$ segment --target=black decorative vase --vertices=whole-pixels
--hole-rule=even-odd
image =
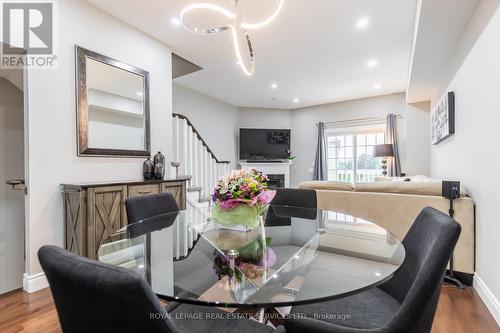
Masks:
[[[164,179],[166,166],[165,163],[165,158],[163,154],[159,151],[154,157],[153,159],[154,167],[154,175],[155,179]],[[157,165],[160,164],[161,168]]]
[[[165,170],[163,164],[159,163],[156,163],[154,167],[154,178],[158,180],[162,180],[164,178]]]
[[[148,159],[144,161],[143,166],[143,176],[145,180],[150,180],[154,179],[154,170],[155,166],[153,162],[150,158],[146,158]]]

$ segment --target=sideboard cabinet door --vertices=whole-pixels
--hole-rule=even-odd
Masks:
[[[111,235],[126,225],[126,215],[124,203],[127,195],[127,185],[119,186],[97,187],[87,189],[87,217],[88,221],[87,236],[87,256],[92,259],[97,259],[97,252],[100,245],[109,240]]]
[[[175,198],[178,204],[180,209],[182,210],[186,209],[186,196],[185,198],[186,192],[186,182],[169,182],[167,183],[162,183],[161,186],[161,192],[164,193],[171,193]]]
[[[87,234],[86,230],[87,224],[86,213],[87,215],[86,206],[86,191],[80,191],[68,191],[63,193],[65,216],[65,226],[66,242],[65,247],[67,250],[80,256],[86,256],[87,251],[86,240]]]

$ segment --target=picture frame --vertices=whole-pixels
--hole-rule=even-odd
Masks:
[[[443,141],[454,134],[455,134],[455,96],[454,92],[448,92],[438,103],[436,107],[432,112],[431,117],[432,129],[432,144],[436,145]]]
[[[77,156],[91,156],[100,157],[104,156],[142,158],[151,156],[150,111],[149,89],[149,72],[96,52],[75,45],[77,130]],[[108,130],[114,128],[108,125],[133,130],[126,133],[125,137],[137,137],[140,144],[132,148],[116,145],[116,135]],[[90,64],[98,64],[101,70],[97,72],[88,70]],[[100,139],[101,143],[95,146],[95,136]],[[99,87],[95,89],[96,81]],[[119,93],[112,90],[119,89]],[[95,125],[93,131],[91,124]],[[112,79],[116,77],[122,80]],[[120,121],[115,123],[116,118]]]

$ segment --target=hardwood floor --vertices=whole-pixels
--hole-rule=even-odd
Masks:
[[[32,294],[28,294],[20,290],[5,294],[0,296],[0,333],[22,332],[45,333],[61,332],[56,312],[49,289],[45,289]],[[475,291],[471,288],[460,290],[454,287],[446,285],[443,289],[437,311],[432,333],[468,333],[472,332],[491,333],[500,333],[500,329]]]

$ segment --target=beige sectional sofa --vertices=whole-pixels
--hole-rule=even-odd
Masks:
[[[441,196],[441,181],[434,180],[421,176],[409,177],[410,181],[394,180],[386,178],[375,179],[379,181],[368,183],[319,182],[304,182],[299,187],[317,190],[318,208],[327,209],[354,216],[374,222],[395,234],[398,238],[402,239],[408,231],[419,212],[426,206],[430,206],[448,214],[449,200]],[[454,200],[455,218],[461,225],[462,231],[454,253],[454,268],[467,284],[471,283],[475,259],[474,247],[475,215],[473,200],[462,190],[461,198]]]

